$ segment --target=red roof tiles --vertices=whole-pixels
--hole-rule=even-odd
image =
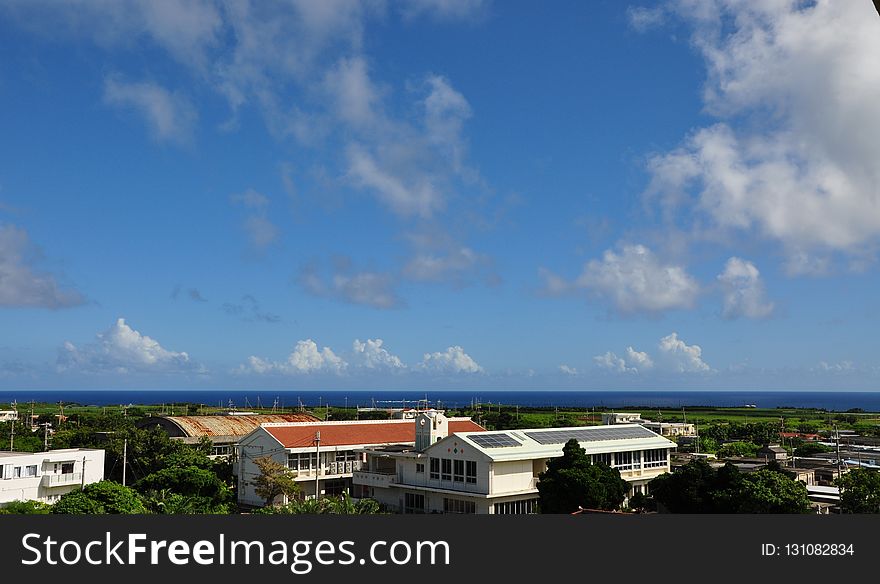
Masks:
[[[285,448],[300,448],[314,445],[316,432],[320,430],[321,446],[340,446],[415,443],[415,420],[388,420],[390,421],[325,423],[278,425],[263,426],[265,430],[278,440]],[[449,419],[449,433],[462,432],[478,432],[486,430],[469,419],[453,419]]]

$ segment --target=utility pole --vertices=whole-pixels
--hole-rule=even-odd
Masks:
[[[127,457],[127,438],[125,438],[124,441],[123,457],[122,480],[122,485],[126,487],[126,479]]]
[[[10,434],[10,452],[14,451],[14,437],[15,425],[15,421],[14,419],[10,421],[10,429],[11,427]]]
[[[835,434],[836,449],[837,463],[837,478],[839,479],[841,476],[841,462],[839,432],[836,425],[834,423],[833,427]]]
[[[86,456],[83,456],[82,476],[81,477],[81,490],[84,490],[86,472],[85,474],[86,466]]]
[[[48,423],[44,423],[44,451],[48,451],[48,429],[49,425]]]
[[[320,493],[319,483],[320,479],[320,431],[317,431],[315,440],[316,444],[316,468],[315,491],[315,495],[316,501],[319,499]]]

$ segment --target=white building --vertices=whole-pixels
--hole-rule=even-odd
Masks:
[[[639,424],[652,431],[663,436],[669,436],[673,437],[682,436],[696,436],[696,429],[694,424],[677,422],[657,422],[641,418],[641,413],[619,412],[604,412],[602,415],[602,425],[608,425],[631,424]]]
[[[18,500],[24,501],[30,500],[53,504],[63,495],[84,485],[101,481],[104,477],[104,450],[96,449],[59,449],[38,453],[0,452],[0,506]]]
[[[619,412],[602,412],[602,425],[628,424],[637,423],[643,423],[644,421],[641,417],[641,413]]]
[[[16,421],[20,418],[17,410],[0,410],[0,422]]]
[[[603,462],[616,469],[632,485],[634,493],[647,491],[647,482],[670,470],[669,451],[675,447],[674,443],[639,425],[625,425],[555,428],[484,432],[458,431],[445,422],[441,413],[421,413],[415,420],[417,437],[416,448],[397,447],[366,449],[366,464],[353,474],[354,496],[374,498],[390,510],[403,513],[435,513],[520,514],[534,512],[538,498],[538,475],[545,470],[548,460],[562,455],[564,444],[571,438],[577,439],[593,462]]]
[[[267,502],[255,492],[254,479],[261,474],[253,459],[269,456],[293,471],[305,497],[314,497],[316,490],[321,494],[336,495],[352,489],[352,473],[361,469],[365,459],[364,448],[403,444],[411,448],[416,442],[415,421],[411,418],[379,421],[360,421],[273,423],[263,424],[240,440],[238,446],[238,501],[244,505],[261,506]],[[454,431],[482,432],[483,428],[467,418],[449,418],[448,423]]]

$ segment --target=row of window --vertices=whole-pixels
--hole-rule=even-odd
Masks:
[[[476,514],[476,505],[474,501],[450,498],[443,498],[443,512],[453,514]],[[424,494],[412,493],[404,493],[404,514],[421,514],[425,513],[425,498]]]
[[[10,479],[36,477],[37,475],[37,465],[18,466],[6,465],[0,465],[0,479]]]
[[[468,461],[456,459],[448,459],[430,458],[430,479],[457,482],[461,482],[475,484],[477,481],[477,465],[476,461]],[[424,465],[417,465],[417,472],[424,472]]]
[[[317,453],[313,452],[308,452],[304,453],[292,453],[288,454],[288,467],[293,470],[298,470],[305,471],[317,468]],[[358,460],[358,453],[350,450],[345,451],[327,452],[321,452],[321,463],[325,466],[332,462],[349,462]]]
[[[630,470],[637,467],[641,461],[643,468],[661,467],[667,465],[668,453],[667,449],[651,449],[653,450],[618,452],[616,453],[601,453],[592,455],[593,464],[602,463],[620,470]]]
[[[537,512],[538,498],[533,499],[522,500],[499,503],[495,503],[494,508],[494,514],[532,514]]]
[[[444,513],[457,514],[476,514],[476,506],[474,501],[448,498],[443,498],[444,509]]]

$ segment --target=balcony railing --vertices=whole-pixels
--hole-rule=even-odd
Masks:
[[[359,485],[377,487],[387,487],[393,484],[397,483],[397,475],[392,473],[388,473],[364,471],[360,471],[353,473],[353,483]]]
[[[45,487],[52,487],[67,486],[73,484],[80,484],[82,481],[82,475],[81,471],[76,473],[54,474],[44,474],[42,477],[42,485]]]

